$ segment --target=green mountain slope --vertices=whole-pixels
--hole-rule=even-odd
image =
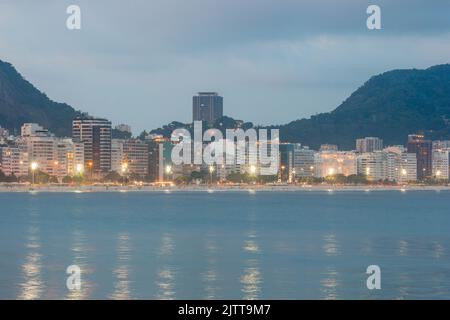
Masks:
[[[373,77],[357,90],[334,111],[299,120],[280,126],[280,137],[282,141],[298,142],[316,149],[323,143],[337,144],[341,149],[353,149],[357,138],[368,136],[377,136],[382,138],[386,144],[404,144],[408,134],[426,130],[432,139],[450,139],[450,64],[433,66],[425,70],[394,70]],[[8,128],[11,132],[19,132],[21,125],[25,122],[36,122],[47,127],[58,136],[71,136],[71,121],[81,113],[67,104],[54,102],[23,78],[11,64],[0,61],[0,126]],[[152,133],[166,134],[177,127],[188,127],[192,125],[174,122],[169,125],[152,131]],[[237,122],[231,118],[225,117],[215,124],[220,128],[235,127]],[[252,126],[244,123],[243,128]]]
[[[69,105],[62,103],[58,103],[51,100],[22,77],[11,64],[4,62],[0,60],[0,126],[8,129],[12,132],[20,132],[21,125],[26,122],[36,122],[50,129],[50,131],[59,136],[71,136],[71,126],[72,120],[81,113],[76,111]]]
[[[357,90],[334,111],[317,115],[307,119],[297,120],[280,127],[281,140],[297,142],[316,148],[323,143],[331,143],[336,144],[343,149],[354,149],[355,139],[367,136],[377,136],[383,138],[386,144],[404,144],[408,134],[420,131],[429,131],[430,137],[435,139],[450,138],[450,128],[448,119],[450,119],[450,64],[433,66],[425,70],[393,70],[373,77]]]

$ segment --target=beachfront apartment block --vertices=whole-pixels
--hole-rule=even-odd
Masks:
[[[86,116],[75,118],[72,123],[72,137],[73,141],[84,144],[84,165],[90,173],[100,176],[105,174],[111,171],[111,145],[112,135],[111,122],[105,119],[97,118]]]
[[[296,144],[294,148],[293,154],[293,158],[294,176],[297,177],[313,177],[314,175],[315,161],[314,163],[315,157],[315,151],[306,146],[301,146],[300,144]]]
[[[35,166],[37,170],[46,174],[57,177],[60,181],[64,176],[72,176],[84,170],[84,145],[81,143],[74,142],[69,138],[59,138],[52,135],[49,131],[38,124],[32,123],[25,123],[21,129],[21,136],[9,141],[7,145],[0,146],[0,165],[2,170],[6,175],[27,176],[30,172],[31,163]]]
[[[385,181],[396,182],[402,184],[418,180],[417,179],[417,162],[415,153],[407,153],[405,148],[401,146],[392,146],[378,151],[367,153],[359,154],[357,158],[358,170],[358,174],[365,175],[369,181]]]
[[[449,180],[449,159],[450,149],[448,148],[444,148],[442,149],[434,149],[432,153],[432,163],[433,177],[434,179],[443,180]]]
[[[315,154],[314,163],[314,173],[316,177],[322,177],[320,178],[336,175],[341,175],[348,176],[357,174],[357,156],[355,152],[351,151],[332,151],[335,149],[327,149],[324,151],[320,151]]]
[[[4,174],[8,176],[15,175],[16,177],[27,176],[29,172],[29,157],[28,153],[17,146],[0,146],[0,169]]]

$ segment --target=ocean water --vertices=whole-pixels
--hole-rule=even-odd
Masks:
[[[193,192],[65,193],[0,193],[0,299],[450,299],[450,191],[420,191],[357,191],[245,192]],[[75,264],[81,268],[81,290],[68,291],[66,268]],[[366,284],[368,265],[378,265],[381,270],[381,290],[368,290]]]

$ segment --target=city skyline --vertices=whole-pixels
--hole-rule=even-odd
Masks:
[[[354,150],[339,150],[337,145],[324,144],[317,151],[299,143],[279,142],[276,137],[270,144],[277,144],[276,148],[270,151],[272,155],[270,166],[262,160],[261,142],[251,138],[251,130],[236,132],[236,137],[248,138],[243,151],[233,152],[231,163],[228,154],[226,162],[208,159],[205,153],[217,142],[202,141],[199,148],[203,160],[194,163],[173,157],[179,157],[180,146],[183,150],[187,146],[176,140],[154,134],[139,138],[118,138],[112,139],[111,124],[108,120],[89,117],[79,117],[73,120],[73,131],[72,138],[59,138],[37,123],[23,123],[20,136],[9,135],[7,131],[2,129],[0,139],[0,172],[14,182],[32,177],[32,185],[35,181],[35,171],[48,175],[48,182],[61,182],[89,180],[118,179],[125,181],[131,174],[136,181],[156,183],[172,182],[189,183],[202,178],[201,172],[209,171],[211,185],[214,177],[217,183],[231,182],[235,179],[257,179],[261,176],[272,176],[265,182],[310,183],[338,183],[351,184],[382,183],[408,184],[427,181],[433,184],[450,181],[450,140],[442,141],[431,141],[421,134],[409,134],[404,145],[383,146],[383,140],[375,137],[356,138]],[[232,149],[239,148],[229,138],[227,133],[227,138],[220,140],[226,144],[225,155]],[[126,125],[119,125],[126,131],[130,128]],[[275,149],[278,156],[272,156]]]
[[[450,214],[450,0],[244,0],[24,0],[0,0],[0,244],[0,300],[115,300],[146,301],[152,314],[179,319],[259,318],[284,319],[303,310],[298,300],[372,301],[450,299]]]
[[[12,1],[2,1],[0,9],[7,17],[0,22],[2,59],[14,62],[28,79],[55,100],[66,102],[95,116],[106,117],[117,124],[122,117],[124,109],[141,116],[130,119],[135,135],[145,129],[156,128],[173,120],[186,122],[190,119],[189,96],[198,90],[217,91],[226,96],[229,116],[261,124],[282,123],[332,110],[370,76],[394,68],[422,68],[447,62],[450,51],[450,23],[445,13],[450,4],[444,1],[437,1],[431,6],[424,9],[419,1],[377,1],[382,10],[382,30],[371,31],[365,28],[367,1],[351,1],[337,4],[331,1],[287,1],[281,6],[275,1],[251,1],[239,4],[240,12],[235,12],[236,3],[232,1],[218,3],[196,0],[188,4],[169,1],[136,2],[125,9],[118,1],[99,2],[77,1],[82,13],[82,30],[72,32],[65,28],[67,1],[52,3],[48,1],[25,5]],[[33,45],[33,60],[23,45]],[[205,14],[197,15],[199,7],[204,9]],[[13,38],[7,30],[15,30]],[[19,22],[28,21],[24,26]]]

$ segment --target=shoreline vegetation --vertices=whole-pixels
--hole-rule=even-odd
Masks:
[[[157,185],[135,185],[131,184],[127,185],[109,184],[81,185],[41,184],[39,185],[0,183],[0,193],[10,192],[23,193],[29,192],[58,193],[63,193],[116,192],[163,192],[167,193],[174,192],[206,192],[210,193],[217,192],[247,192],[251,193],[256,192],[290,192],[313,191],[333,192],[336,191],[360,191],[364,192],[377,191],[395,191],[399,192],[414,191],[450,191],[450,185],[333,185],[325,184],[315,185],[285,184],[263,185],[251,184],[229,185],[185,185],[181,186],[168,183]]]

